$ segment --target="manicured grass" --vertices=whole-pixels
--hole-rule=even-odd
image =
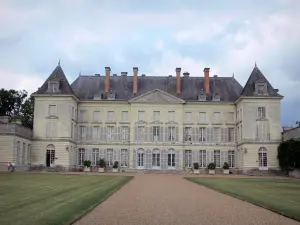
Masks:
[[[28,224],[33,225],[56,224],[68,224],[76,218],[81,216],[104,200],[132,178],[128,176],[88,175],[43,174],[17,173],[0,173],[0,224],[5,224],[24,225]]]
[[[300,221],[300,180],[286,179],[245,178],[198,178],[190,177],[186,179],[228,195],[244,200],[263,207],[271,210],[278,213],[286,216]]]

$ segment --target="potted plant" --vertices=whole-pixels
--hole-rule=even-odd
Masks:
[[[215,172],[216,164],[212,162],[208,164],[209,175],[210,174],[211,175],[215,174]]]
[[[106,168],[106,163],[104,159],[103,158],[99,158],[101,159],[98,161],[99,169],[98,167],[98,172],[102,172],[103,174],[104,170],[105,166]]]
[[[229,164],[226,162],[224,162],[223,167],[223,173],[225,174],[229,174]]]
[[[193,173],[195,174],[199,174],[200,173],[199,170],[199,162],[198,164],[197,162],[193,164],[194,168]]]
[[[91,162],[90,160],[85,160],[84,163],[84,171],[86,172],[90,172]]]
[[[115,161],[114,163],[112,172],[118,172],[119,166],[118,161]]]

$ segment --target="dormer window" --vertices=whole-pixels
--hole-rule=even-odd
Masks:
[[[109,93],[107,95],[107,100],[115,100],[116,99],[116,95],[117,95],[115,91],[112,90],[114,89],[110,89]]]
[[[94,100],[102,100],[104,95],[103,96],[103,92],[101,91],[99,91],[95,93],[94,96]]]
[[[57,81],[48,81],[48,92],[50,92],[54,93],[59,92],[59,82]]]
[[[213,95],[213,101],[220,101],[220,97],[218,89],[217,91],[216,89]]]
[[[267,84],[265,83],[264,83],[259,82],[255,83],[255,93],[259,95],[263,95],[267,94]]]
[[[203,89],[201,89],[200,93],[198,95],[198,101],[206,101],[206,95]]]

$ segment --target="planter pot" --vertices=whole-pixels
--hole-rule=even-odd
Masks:
[[[215,170],[209,170],[209,173],[210,175],[214,175],[215,174]]]
[[[99,173],[103,173],[104,172],[104,168],[98,168],[98,171]]]
[[[118,171],[118,168],[113,168],[112,172],[115,173],[119,172]]]
[[[200,174],[200,170],[198,169],[196,170],[195,168],[193,172],[195,174]]]
[[[85,167],[84,170],[84,172],[90,172],[90,167]]]
[[[223,173],[225,174],[229,174],[229,169],[227,170],[228,169],[223,169]]]

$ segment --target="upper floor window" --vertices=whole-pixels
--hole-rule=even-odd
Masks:
[[[122,127],[121,128],[121,137],[122,141],[128,141],[129,139],[129,127],[124,127],[126,126]]]
[[[158,111],[153,111],[153,120],[155,121],[159,121],[160,119],[160,112]]]
[[[171,141],[175,141],[176,134],[175,131],[176,131],[175,127],[168,127],[168,140]]]
[[[184,141],[191,141],[192,137],[192,128],[190,127],[185,127],[184,130]]]
[[[55,120],[48,120],[46,126],[46,137],[51,138],[57,137],[57,121]]]
[[[234,128],[228,128],[228,142],[233,142],[234,140]]]
[[[214,129],[213,127],[213,141],[216,142],[220,142],[221,140],[221,129],[219,127],[215,127]]]
[[[234,112],[229,112],[228,115],[228,122],[234,122]]]
[[[122,121],[128,121],[128,111],[122,111]]]
[[[206,140],[206,128],[204,127],[200,127],[199,130],[199,141],[201,142],[205,142]]]
[[[169,111],[168,113],[168,117],[169,121],[174,121],[175,119],[175,111]]]
[[[100,111],[94,111],[93,116],[93,121],[98,122],[100,121]]]
[[[268,93],[267,92],[267,84],[265,83],[256,83],[256,93],[260,95]]]
[[[52,80],[54,81],[48,81],[48,92],[53,92],[54,93],[59,91],[59,82],[57,81]]]
[[[199,118],[201,122],[205,122],[206,120],[206,113],[204,112],[200,112],[199,117]]]
[[[153,141],[160,141],[159,136],[160,138],[160,127],[158,126],[154,126],[153,129]]]
[[[86,131],[86,127],[84,126],[80,126],[79,129],[79,137],[81,140],[86,139],[86,135],[87,135]]]
[[[72,118],[75,118],[75,107],[73,105],[71,109],[71,114]]]
[[[213,117],[213,121],[215,122],[219,122],[220,120],[220,112],[214,112]]]
[[[138,119],[139,121],[144,120],[145,120],[145,112],[143,111],[138,111]]]
[[[258,107],[258,118],[265,118],[266,116],[266,112],[265,107]]]
[[[114,139],[115,131],[115,127],[113,126],[108,126],[107,138],[109,141],[113,141]]]
[[[110,121],[114,121],[115,119],[115,112],[113,111],[108,111],[107,116],[107,120]]]
[[[86,110],[80,110],[79,115],[79,119],[82,123],[83,122],[87,120],[87,114]]]
[[[191,121],[191,112],[185,112],[185,121]]]
[[[145,141],[146,139],[145,138],[146,134],[145,131],[145,127],[143,126],[139,126],[137,132],[138,130],[137,137],[138,141]]]
[[[51,115],[56,115],[57,111],[57,106],[55,105],[49,105],[48,114]]]

